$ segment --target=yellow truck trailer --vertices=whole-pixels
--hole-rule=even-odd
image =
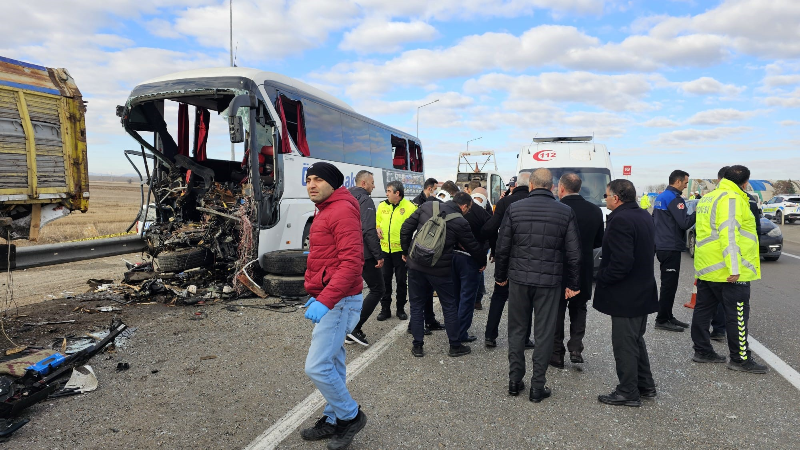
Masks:
[[[0,237],[7,239],[25,239],[36,240],[41,227],[76,210],[84,212],[88,209],[89,193],[85,120],[86,107],[81,94],[69,72],[62,68],[48,68],[11,59],[0,57]]]

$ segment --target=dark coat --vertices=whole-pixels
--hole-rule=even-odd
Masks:
[[[654,208],[652,218],[655,225],[656,235],[655,242],[657,250],[664,251],[682,251],[686,249],[686,245],[685,232],[695,224],[696,218],[696,214],[687,214],[685,202],[681,196],[681,192],[669,185],[666,190],[659,194],[654,203]]]
[[[442,254],[434,267],[422,266],[407,257],[407,265],[409,269],[426,272],[431,275],[441,277],[450,276],[453,254],[456,245],[470,254],[480,267],[486,266],[486,253],[474,238],[467,220],[462,216],[447,222],[445,244]],[[427,201],[415,211],[403,224],[400,234],[402,253],[407,256],[415,232],[433,216],[433,201]],[[462,213],[460,208],[452,201],[439,203],[440,214]]]
[[[528,186],[520,186],[515,188],[511,194],[500,199],[495,207],[494,213],[489,221],[484,226],[482,230],[483,234],[488,240],[491,251],[491,255],[494,257],[498,232],[506,211],[510,205],[516,202],[527,198],[529,194],[529,190]]]
[[[602,248],[603,257],[597,277],[593,306],[600,312],[615,317],[638,317],[658,311],[658,292],[654,275],[655,229],[653,221],[649,213],[641,208],[634,201],[621,205],[608,216]]]
[[[362,273],[364,262],[363,240],[358,202],[346,188],[340,187],[325,201],[316,205],[318,211],[311,226],[309,237],[310,244],[305,275],[305,290],[318,301],[331,309],[344,297],[360,294],[363,289]]]
[[[484,251],[488,250],[488,240],[482,231],[483,226],[491,219],[492,215],[488,213],[485,209],[476,203],[473,204],[468,213],[464,217],[470,225],[470,228],[474,237]]]
[[[361,222],[364,244],[364,258],[379,260],[383,258],[379,239],[376,228],[376,209],[375,204],[371,196],[366,190],[360,187],[354,187],[349,189],[351,193],[359,203]]]
[[[562,275],[566,280],[565,285],[574,290],[579,290],[579,273],[581,258],[580,238],[573,210],[569,207],[556,201],[554,195],[548,189],[534,189],[526,199],[514,203],[508,207],[499,232],[495,257],[495,280],[501,282],[510,280],[517,284],[541,287],[560,287],[562,283]]]
[[[583,197],[577,194],[563,197],[561,203],[567,205],[574,211],[580,236],[581,248],[580,287],[580,293],[571,300],[578,301],[587,301],[591,298],[594,263],[593,249],[602,247],[604,231],[603,211],[596,205],[588,201]]]

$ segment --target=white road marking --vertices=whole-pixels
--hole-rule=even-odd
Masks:
[[[796,259],[800,259],[800,256],[789,254],[784,252],[780,253],[785,256],[791,257]]]
[[[315,411],[326,403],[319,390],[315,390],[312,394],[298,404],[284,416],[248,445],[245,450],[261,450],[274,449],[287,437],[292,433]],[[347,365],[347,381],[350,382],[371,363],[387,350],[398,337],[405,333],[409,322],[403,321],[386,335],[357,358]]]
[[[761,358],[795,387],[800,391],[800,374],[759,342],[752,335],[748,335],[748,342],[750,349],[758,354]]]

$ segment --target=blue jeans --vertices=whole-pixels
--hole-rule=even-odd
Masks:
[[[476,297],[478,288],[480,272],[479,267],[472,257],[458,252],[454,252],[451,269],[454,287],[454,294],[458,302],[459,332],[459,339],[464,342],[468,337],[468,332],[472,324]]]
[[[344,342],[347,333],[351,333],[359,321],[363,300],[362,293],[353,296],[345,297],[336,304],[334,308],[324,315],[320,322],[314,326],[311,343],[305,365],[305,371],[327,402],[323,413],[327,418],[328,423],[335,424],[337,420],[351,420],[358,414],[358,405],[351,396],[346,386],[346,370]]]

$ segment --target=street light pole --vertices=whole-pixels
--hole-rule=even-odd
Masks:
[[[467,141],[467,151],[468,153],[469,142],[470,142],[483,138],[481,137],[477,137],[479,138],[475,138]]]
[[[437,102],[440,100],[438,99],[418,107],[417,120],[417,125],[416,136],[418,140],[419,138],[418,134],[419,126],[419,112],[420,108],[424,107]]]

